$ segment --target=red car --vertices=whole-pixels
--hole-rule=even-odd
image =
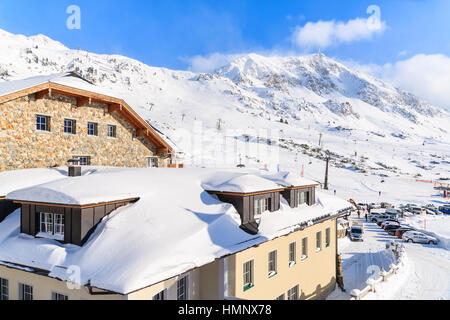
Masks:
[[[409,231],[413,231],[415,230],[414,228],[406,227],[401,227],[397,229],[395,235],[397,238],[402,239],[402,237],[404,233]]]

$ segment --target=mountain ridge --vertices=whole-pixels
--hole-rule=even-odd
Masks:
[[[448,126],[450,115],[447,111],[431,105],[409,93],[381,80],[351,69],[343,64],[321,54],[290,57],[268,57],[252,54],[238,58],[210,73],[196,73],[149,66],[139,61],[118,55],[97,54],[81,50],[73,50],[43,35],[28,37],[0,31],[0,80],[7,81],[45,74],[73,71],[97,85],[113,90],[123,97],[144,119],[175,140],[179,139],[179,131],[192,132],[196,122],[201,122],[205,130],[222,131],[229,129],[237,130],[237,136],[243,135],[245,131],[261,129],[281,135],[294,146],[306,145],[317,148],[316,136],[322,135],[330,152],[346,158],[356,153],[345,141],[352,139],[359,143],[418,146],[426,143],[448,145]],[[386,163],[387,153],[375,162]],[[410,156],[403,156],[402,162],[409,163]],[[297,153],[306,150],[295,148]]]

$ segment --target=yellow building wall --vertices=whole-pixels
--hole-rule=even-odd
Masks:
[[[152,300],[155,295],[162,291],[165,291],[165,296],[167,300],[177,300],[177,281],[183,277],[188,276],[188,300],[200,300],[200,269],[195,269],[188,272],[178,276],[169,279],[148,287],[129,294],[124,299],[133,300]]]
[[[252,300],[256,299],[269,300],[275,299],[283,294],[287,297],[287,291],[299,284],[299,299],[322,299],[335,287],[336,265],[336,219],[332,219],[307,228],[302,231],[297,231],[238,253],[229,259],[230,276],[229,281],[229,295],[239,298]],[[244,291],[243,280],[243,263],[254,259],[254,287]],[[268,253],[277,249],[277,274],[269,279],[268,272]],[[296,242],[296,251],[297,263],[293,266],[289,267],[289,246],[291,242]],[[301,262],[302,239],[308,237],[308,258]],[[317,231],[322,231],[322,248],[321,252],[316,252],[316,235]],[[325,234],[327,228],[330,228],[330,246],[325,248]]]
[[[19,283],[29,285],[33,287],[33,300],[52,300],[52,292],[67,295],[69,300],[123,300],[122,295],[117,294],[109,295],[90,295],[87,287],[82,286],[78,289],[74,288],[69,288],[67,282],[29,272],[2,266],[0,266],[0,277],[9,280],[9,300],[19,300]],[[102,292],[102,290],[94,289],[95,292]]]

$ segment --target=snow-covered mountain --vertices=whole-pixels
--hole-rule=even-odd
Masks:
[[[326,150],[332,155],[332,163],[337,167],[359,173],[377,175],[426,176],[434,179],[449,175],[448,156],[449,145],[450,115],[448,111],[435,107],[413,95],[376,78],[354,71],[342,64],[321,54],[295,57],[265,57],[254,54],[243,56],[211,73],[196,73],[153,67],[126,57],[115,55],[101,55],[79,50],[73,50],[43,35],[28,37],[8,33],[0,30],[0,81],[8,81],[37,75],[68,71],[74,71],[98,85],[112,89],[123,96],[141,115],[174,140],[181,144],[190,158],[201,156],[204,163],[213,162],[224,153],[212,150],[217,142],[210,137],[219,133],[252,144],[274,145],[270,138],[282,135],[280,162],[284,167],[297,167],[301,163],[319,166],[311,171],[310,176],[318,179],[321,172],[319,159],[324,159]],[[203,150],[192,150],[186,141],[180,142],[180,132],[189,132],[199,136],[194,129],[197,121],[202,121],[204,130],[209,130],[208,134],[202,134]],[[266,160],[240,152],[239,156],[251,164],[260,166]],[[247,130],[270,129],[267,140],[261,140]],[[238,130],[231,134],[227,133],[228,129]]]

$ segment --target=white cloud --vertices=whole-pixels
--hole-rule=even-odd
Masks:
[[[190,63],[190,70],[194,72],[213,72],[218,68],[224,66],[237,59],[245,55],[245,53],[239,54],[231,54],[214,53],[204,56],[198,55],[184,59]]]
[[[369,18],[358,18],[350,20],[346,22],[332,20],[328,21],[308,22],[302,27],[298,26],[295,30],[292,36],[292,42],[299,47],[308,50],[319,48],[325,48],[343,43],[348,43],[371,38],[374,34],[380,34],[384,32],[386,28],[386,23],[381,20],[380,8],[376,6],[371,6],[367,9],[367,13],[372,14]]]
[[[433,105],[445,108],[450,110],[450,57],[440,54],[433,54],[429,55],[423,54],[419,54],[410,58],[383,65],[371,64],[360,64],[350,61],[345,62],[349,67],[382,79],[396,86],[414,94],[420,97]]]
[[[423,98],[432,104],[450,109],[450,57],[439,54],[430,55],[420,54],[408,59],[384,66],[382,77],[388,81]]]
[[[397,56],[399,57],[403,57],[407,55],[408,53],[408,51],[404,50],[402,51],[400,51]]]

